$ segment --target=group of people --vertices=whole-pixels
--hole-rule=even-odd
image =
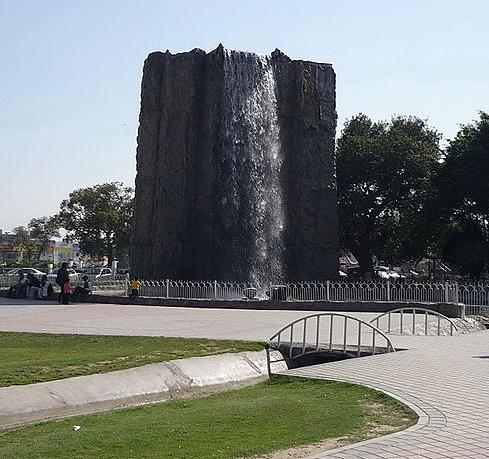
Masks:
[[[77,301],[79,296],[86,296],[90,294],[92,290],[91,282],[89,278],[86,274],[82,277],[83,285],[77,285],[74,289],[71,285],[68,269],[68,265],[65,261],[60,268],[57,273],[56,282],[60,287],[60,292],[58,296],[58,303],[68,305],[70,298],[73,302]]]
[[[52,285],[45,274],[39,279],[31,273],[20,272],[17,284],[10,286],[7,297],[12,298],[29,298],[47,300],[50,294],[54,293],[54,289]],[[68,263],[63,263],[57,274],[55,283],[59,285],[60,289],[57,301],[61,304],[69,304],[70,299],[76,302],[80,296],[86,296],[90,294],[92,290],[91,283],[87,275],[82,276],[83,284],[72,287],[68,270]]]
[[[20,272],[18,276],[19,278],[17,284],[10,286],[7,297],[12,298],[36,298],[45,301],[54,290],[46,275],[44,275],[39,279],[31,273]]]

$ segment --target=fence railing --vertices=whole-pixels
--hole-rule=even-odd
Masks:
[[[305,301],[381,301],[404,302],[421,302],[428,303],[435,302],[458,303],[489,307],[489,284],[482,283],[478,284],[436,283],[417,283],[401,281],[365,282],[332,281],[318,282],[303,282],[283,284],[270,283],[264,286],[241,283],[210,281],[184,281],[167,279],[162,281],[144,281],[140,291],[140,296],[171,298],[230,300],[237,299],[268,299],[273,289],[283,289],[288,300]]]
[[[106,293],[127,294],[128,291],[129,279],[128,275],[114,275],[110,276],[91,280],[93,293]],[[14,276],[0,275],[0,288],[7,288],[18,283],[18,276]],[[70,279],[70,283],[73,285],[83,285],[83,280],[81,275],[80,277]],[[48,279],[53,285],[53,287],[57,288],[53,279]]]
[[[400,281],[345,281],[301,282],[280,284],[270,283],[260,286],[247,283],[208,281],[187,281],[166,279],[166,280],[144,280],[139,292],[140,296],[180,299],[244,300],[249,299],[270,299],[275,291],[280,291],[280,299],[299,301],[372,301],[434,303],[435,302],[458,303],[466,305],[466,316],[489,317],[489,283],[463,283],[445,282],[431,283]],[[93,291],[99,293],[125,295],[130,292],[128,275],[117,275],[92,281]],[[6,288],[17,282],[17,278],[0,274],[0,288]],[[82,279],[77,279],[72,283],[79,283]]]
[[[164,281],[144,281],[139,292],[140,296],[170,298],[195,299],[237,300],[249,298],[250,292],[254,295],[258,290],[250,284],[242,283],[207,281],[186,281],[170,280],[168,279]]]

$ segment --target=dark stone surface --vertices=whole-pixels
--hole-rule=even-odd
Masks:
[[[249,281],[249,248],[253,243],[245,221],[238,218],[222,204],[222,184],[227,173],[222,128],[224,64],[224,49],[220,46],[210,54],[198,49],[185,53],[175,54],[157,52],[149,55],[145,62],[142,81],[140,123],[138,134],[135,221],[131,252],[132,275],[148,279],[176,278],[187,279]],[[271,58],[276,84],[277,111],[280,130],[281,151],[283,159],[281,177],[285,218],[283,279],[273,281],[334,279],[338,274],[338,242],[334,148],[336,120],[335,103],[335,75],[331,65],[292,60],[276,49]]]

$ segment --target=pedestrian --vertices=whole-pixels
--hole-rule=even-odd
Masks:
[[[57,273],[56,282],[60,287],[60,293],[58,297],[58,302],[66,305],[69,304],[68,299],[69,301],[69,296],[71,292],[70,281],[68,270],[68,264],[65,262],[63,262],[61,267]]]
[[[24,272],[20,271],[18,274],[18,280],[17,284],[11,285],[8,292],[7,297],[10,298],[18,298],[23,284],[26,283],[25,278]]]
[[[28,280],[26,273],[22,271],[19,275],[19,282],[15,291],[15,298],[26,298],[27,296]]]
[[[142,282],[137,278],[136,278],[131,281],[131,291],[132,289],[131,297],[138,297],[139,295],[140,287],[142,286]]]
[[[35,276],[31,273],[30,272],[27,276],[28,280],[27,291],[27,297],[30,298],[34,299],[35,297],[40,300],[42,291],[41,284],[40,280]]]
[[[41,290],[42,288],[41,296],[41,300],[47,300],[50,294],[51,294],[55,291],[54,290],[52,285],[45,274],[41,278]]]
[[[85,296],[89,295],[92,291],[92,288],[91,283],[88,276],[84,275],[82,279],[83,279],[83,286],[76,286],[74,292],[73,291],[72,301],[76,302],[78,298],[79,295]]]

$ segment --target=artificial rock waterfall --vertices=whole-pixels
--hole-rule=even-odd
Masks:
[[[144,65],[141,98],[140,125],[138,135],[135,218],[131,252],[132,273],[140,278],[222,280],[259,283],[298,280],[320,280],[336,278],[338,271],[338,247],[334,145],[336,121],[335,102],[335,75],[331,65],[291,60],[278,50],[267,56],[219,48],[209,53],[196,49],[186,53],[176,54],[155,52],[149,55]]]

